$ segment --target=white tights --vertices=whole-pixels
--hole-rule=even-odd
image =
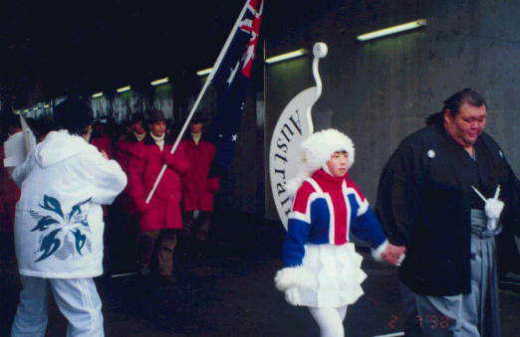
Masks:
[[[321,308],[309,307],[309,310],[312,316],[318,325],[320,329],[320,337],[344,337],[345,335],[343,324],[343,321],[345,318],[347,310],[347,305],[336,308],[326,308],[328,307]]]

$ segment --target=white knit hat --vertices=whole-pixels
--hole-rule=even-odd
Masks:
[[[297,176],[288,181],[287,188],[290,193],[294,194],[304,180],[317,170],[324,166],[331,157],[334,152],[346,151],[348,154],[347,171],[353,165],[355,157],[355,150],[352,140],[346,135],[335,129],[327,129],[315,133],[308,137],[301,145],[301,152],[300,167]]]

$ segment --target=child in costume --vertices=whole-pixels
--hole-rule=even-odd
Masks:
[[[345,317],[348,305],[353,304],[364,293],[360,285],[367,276],[360,268],[362,259],[351,242],[351,234],[369,243],[373,249],[373,256],[377,259],[383,259],[392,264],[397,264],[405,248],[395,247],[387,241],[381,226],[367,200],[359,190],[347,173],[354,161],[355,150],[350,138],[335,129],[328,129],[313,134],[302,144],[303,166],[299,176],[289,182],[288,188],[296,192],[288,222],[288,229],[282,252],[284,268],[278,271],[275,278],[276,287],[285,293],[286,301],[292,305],[309,307],[310,313],[319,326],[322,337],[344,337],[343,321]]]

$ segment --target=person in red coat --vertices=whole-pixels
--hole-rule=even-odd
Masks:
[[[0,244],[1,260],[9,265],[15,264],[14,242],[13,231],[16,204],[20,197],[20,190],[11,178],[9,170],[4,165],[5,156],[3,142],[1,142],[0,145]],[[10,136],[22,131],[18,116],[10,113],[3,122],[7,124],[7,133]]]
[[[187,232],[194,235],[197,239],[203,241],[207,240],[212,218],[214,195],[219,189],[219,178],[209,178],[209,173],[216,151],[215,146],[210,142],[205,140],[203,136],[204,120],[200,119],[193,119],[190,124],[190,133],[182,142],[186,149],[186,152],[191,165],[191,170],[185,175],[184,188],[185,192],[183,205],[185,213]],[[197,217],[194,216],[198,213]]]
[[[96,147],[99,151],[101,153],[109,159],[114,159],[113,142],[110,127],[107,123],[106,118],[95,123],[94,122],[92,134],[90,141],[90,143]],[[108,211],[108,205],[103,205],[103,213],[106,218]]]
[[[169,153],[173,145],[166,137],[166,121],[161,111],[154,110],[149,113],[149,125],[150,133],[135,150],[135,156],[131,158],[129,169],[129,192],[140,215],[139,263],[141,274],[149,273],[153,255],[155,250],[157,256],[158,272],[165,280],[172,280],[173,262],[173,256],[177,243],[177,231],[183,228],[181,209],[182,190],[181,185],[181,176],[189,170],[189,162],[186,157],[185,146],[180,144],[174,154]],[[167,168],[149,204],[145,200],[162,168],[166,164]]]
[[[93,129],[91,141],[92,145],[96,146],[100,152],[104,152],[108,157],[113,160],[114,156],[113,135],[115,126],[113,124],[115,123],[105,120],[107,119],[102,119],[94,124]]]
[[[7,170],[4,166],[4,160],[5,156],[4,152],[3,141],[0,145],[0,264],[6,264],[8,265],[14,262],[14,256],[13,229],[15,205],[19,197],[19,191],[13,181],[9,178],[9,174]],[[4,269],[2,266],[0,269]]]
[[[139,213],[136,208],[129,193],[129,186],[127,186],[123,192],[119,195],[109,210],[109,215],[111,226],[107,227],[107,242],[108,254],[111,258],[108,262],[108,268],[112,273],[134,271],[138,251],[139,223]],[[145,128],[145,123],[144,114],[140,113],[135,113],[125,127],[126,131],[117,141],[113,148],[113,152],[114,158],[119,164],[125,173],[129,176],[130,159],[136,155],[136,150],[147,135]]]
[[[2,145],[1,155],[2,161],[0,170],[2,171],[1,176],[2,193],[1,200],[3,204],[4,217],[2,219],[1,231],[3,232],[12,233],[13,229],[15,208],[17,202],[20,196],[20,190],[12,180],[8,171],[3,165],[4,153]]]
[[[145,121],[144,114],[140,113],[137,113],[132,116],[128,126],[128,132],[121,137],[116,143],[114,150],[114,158],[120,165],[123,170],[128,176],[129,170],[131,158],[136,156],[140,144],[147,135],[145,127]],[[134,214],[136,211],[135,207],[128,193],[129,187],[128,185],[124,192],[120,195],[116,201],[119,209],[129,214]]]
[[[145,121],[144,114],[140,113],[135,113],[129,123],[128,127],[129,129],[127,133],[125,134],[117,141],[115,149],[115,158],[126,173],[128,170],[130,159],[136,154],[134,154],[138,144],[143,141],[147,134],[145,127]]]

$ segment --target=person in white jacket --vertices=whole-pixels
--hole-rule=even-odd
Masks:
[[[127,177],[115,160],[108,160],[106,156],[88,143],[92,127],[92,111],[87,104],[74,99],[69,99],[56,107],[54,115],[57,131],[52,131],[29,154],[25,161],[13,171],[12,178],[21,189],[21,197],[16,207],[15,226],[15,247],[23,287],[20,296],[20,301],[11,331],[12,337],[44,337],[47,324],[47,288],[51,290],[57,305],[68,321],[67,337],[93,337],[104,336],[101,302],[93,278],[102,274],[103,244],[104,225],[101,205],[110,204],[127,185]]]

